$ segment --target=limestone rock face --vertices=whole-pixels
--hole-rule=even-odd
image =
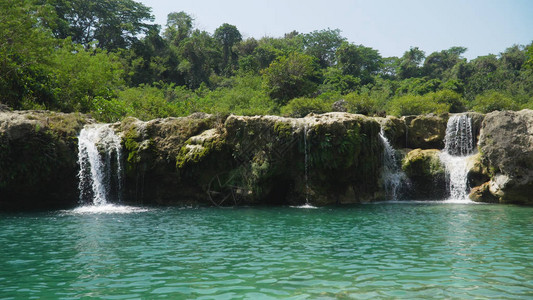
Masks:
[[[406,148],[416,149],[414,148],[429,149],[440,149],[444,148],[444,140],[448,118],[448,115],[439,115],[427,114],[429,115],[409,116],[402,117],[402,119],[405,123],[407,127],[407,135],[406,139],[407,141]]]
[[[378,193],[378,185],[382,146],[378,140],[379,125],[374,119],[363,116],[337,112],[320,115],[310,115],[301,119],[270,116],[257,116],[251,117],[231,116],[226,120],[227,142],[231,148],[238,167],[234,178],[241,190],[248,190],[247,194],[252,196],[247,200],[256,203],[275,203],[283,199],[292,204],[304,204],[308,200],[311,204],[321,205],[339,203],[355,203],[375,200]]]
[[[135,203],[172,204],[190,204],[197,203],[221,205],[248,204],[302,204],[308,201],[313,204],[320,205],[339,203],[351,203],[376,200],[379,190],[378,181],[381,164],[381,145],[378,139],[379,125],[373,118],[345,113],[331,113],[320,115],[311,115],[304,118],[287,118],[275,116],[230,116],[224,119],[202,113],[184,118],[168,118],[144,122],[134,119],[127,119],[115,126],[122,132],[126,162],[126,198]]]
[[[420,199],[429,200],[446,198],[447,194],[445,181],[446,177],[445,169],[441,162],[439,157],[440,151],[436,149],[415,149],[406,154],[402,162],[402,168],[410,180],[411,181],[410,196],[413,199]]]
[[[407,127],[404,119],[400,119],[396,117],[392,116],[388,116],[384,118],[378,117],[375,118],[381,125],[383,129],[385,135],[389,141],[392,146],[396,149],[406,148],[407,140]]]
[[[533,110],[523,110],[518,112],[506,111],[498,112],[494,112],[487,114],[483,122],[479,143],[479,148],[482,155],[483,164],[490,170],[491,178],[489,185],[490,193],[502,203],[512,203],[533,204]]]
[[[91,118],[78,114],[67,114],[44,111],[14,111],[2,110],[0,114],[0,210],[9,209],[37,209],[59,207],[77,204],[77,135],[86,123],[92,122]]]
[[[203,141],[207,139],[206,135],[225,121],[212,115],[198,113],[187,117],[158,119],[145,122],[133,118],[129,118],[115,125],[122,136],[126,161],[125,187],[124,200],[138,204],[161,204],[165,205],[178,204],[189,204],[205,202],[205,194],[201,186],[203,182],[198,182],[198,177],[206,176],[218,170],[216,163],[208,167],[199,168],[205,159],[199,155],[207,153],[199,148],[204,147]],[[227,157],[220,156],[220,161],[226,161]]]

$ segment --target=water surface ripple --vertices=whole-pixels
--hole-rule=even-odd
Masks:
[[[533,208],[493,205],[383,203],[348,207],[309,209],[284,207],[272,208],[241,208],[155,209],[133,210],[129,213],[82,213],[71,211],[25,214],[0,214],[0,299],[54,298],[73,299],[92,297],[109,299],[162,298],[191,299],[317,299],[363,299],[390,298],[423,299],[431,298],[460,299],[470,298],[525,299],[533,297]]]

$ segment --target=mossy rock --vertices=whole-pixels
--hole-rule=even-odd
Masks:
[[[444,139],[446,131],[448,116],[447,114],[441,115],[427,114],[429,115],[409,116],[402,117],[402,119],[405,123],[407,127],[407,141],[406,148],[437,149],[444,149]]]
[[[189,138],[186,142],[184,146],[182,146],[180,151],[176,158],[176,165],[178,169],[184,168],[191,165],[200,163],[202,161],[212,153],[217,151],[221,151],[225,143],[223,135],[213,128],[202,132],[200,135]]]
[[[406,154],[402,162],[402,168],[411,182],[411,186],[408,193],[408,196],[413,199],[423,199],[427,200],[436,199],[443,199],[447,196],[446,181],[446,176],[445,169],[441,162],[439,157],[440,151],[436,149],[415,149]]]
[[[416,149],[409,152],[404,158],[402,162],[402,168],[406,174],[410,177],[425,176],[440,176],[445,174],[445,169],[441,162],[439,157],[440,151],[436,149]]]
[[[0,196],[0,209],[32,209],[73,206],[77,203],[77,176],[78,171],[77,156],[78,149],[77,136],[85,124],[93,122],[89,117],[78,113],[70,114],[42,111],[2,111],[0,115]]]

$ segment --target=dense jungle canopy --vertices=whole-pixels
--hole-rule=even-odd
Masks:
[[[165,27],[154,25],[150,8],[132,0],[2,0],[0,4],[0,103],[15,109],[46,109],[67,112],[77,111],[90,114],[100,121],[115,121],[131,115],[141,119],[187,115],[194,112],[226,114],[277,114],[299,117],[311,112],[320,113],[335,110],[372,115],[402,115],[469,111],[487,112],[495,110],[533,108],[533,45],[512,45],[501,53],[477,57],[469,61],[462,56],[467,49],[459,46],[428,54],[417,47],[407,48],[402,57],[382,57],[378,50],[349,42],[339,29],[323,29],[307,33],[289,32],[282,37],[243,38],[237,26],[225,23],[211,33],[195,28],[195,20],[185,12],[170,12]]]

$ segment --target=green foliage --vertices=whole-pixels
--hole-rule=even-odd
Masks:
[[[115,94],[115,89],[122,86],[124,82],[122,78],[123,72],[121,65],[115,55],[99,49],[91,50],[86,50],[82,46],[71,44],[67,41],[64,46],[55,51],[52,63],[53,69],[52,68],[54,99],[55,103],[51,104],[50,107],[59,109],[63,111],[78,111],[86,113],[90,112],[96,109],[94,99],[99,97],[98,101],[114,99]]]
[[[47,13],[46,8],[36,6],[29,0],[2,0],[0,4],[0,101],[16,109],[23,108],[48,102],[51,97],[51,91],[46,87],[49,83],[48,73],[49,69],[49,62],[55,43],[47,29],[38,26],[40,17]]]
[[[360,79],[351,75],[344,75],[340,69],[331,67],[327,69],[324,75],[324,80],[323,84],[318,88],[322,92],[334,91],[342,93],[347,93],[355,91],[360,87],[361,83]]]
[[[234,45],[242,40],[242,37],[236,26],[225,23],[215,30],[214,37],[222,46],[223,52],[223,60],[221,68],[223,71],[223,73],[227,75],[232,73],[237,63],[237,57],[232,48]]]
[[[83,45],[88,48],[95,42],[99,48],[110,50],[115,50],[121,48],[127,48],[137,41],[137,35],[146,33],[154,26],[144,22],[149,21],[153,21],[154,17],[151,14],[151,9],[138,2],[131,0],[65,0],[61,1],[55,0],[43,0],[46,4],[50,4],[55,9],[55,20],[50,20],[49,25],[53,31],[55,36],[62,39],[69,37],[76,43]]]
[[[328,28],[327,30],[314,31],[310,33],[304,35],[303,39],[305,48],[305,53],[314,57],[318,59],[320,66],[324,67],[328,67],[334,65],[335,61],[335,53],[337,50],[346,39],[340,35],[341,31],[337,29],[332,30]]]
[[[275,113],[276,105],[268,96],[262,88],[262,84],[261,77],[252,75],[242,75],[233,78],[232,82],[227,86],[216,89],[205,94],[202,98],[197,101],[197,105],[195,110],[211,113],[219,113],[226,114],[233,113],[242,115],[270,114]]]
[[[177,45],[186,38],[191,36],[193,26],[193,18],[185,12],[181,11],[182,12],[173,12],[168,14],[166,28],[164,34],[165,39],[169,41],[175,45]]]
[[[153,86],[138,86],[140,87],[127,89],[118,93],[118,101],[122,103],[122,107],[127,107],[130,111],[126,114],[142,120],[148,120],[161,117],[178,116],[179,112],[176,105],[167,101],[165,98],[164,90]]]
[[[400,78],[403,79],[414,77],[418,77],[422,75],[422,70],[420,66],[422,64],[425,57],[425,53],[417,47],[413,47],[409,49],[411,50],[405,52],[400,61],[397,73]]]
[[[309,95],[314,92],[317,88],[320,77],[317,65],[313,57],[303,54],[297,53],[293,53],[288,56],[282,56],[272,63],[263,73],[263,85],[269,96],[277,101],[281,105],[285,104],[289,100],[298,97]]]
[[[310,113],[314,113],[318,114],[330,111],[331,109],[331,103],[326,103],[323,99],[319,98],[296,98],[287,103],[287,105],[281,108],[281,112],[283,116],[298,117],[304,117]]]
[[[376,75],[382,63],[382,59],[377,50],[361,45],[355,45],[344,42],[336,51],[338,66],[342,71],[343,74],[353,76],[359,78],[362,84],[367,84],[373,82],[373,76]]]
[[[461,61],[461,56],[467,49],[463,47],[452,47],[450,49],[432,53],[425,59],[423,67],[423,73],[427,76],[434,78],[449,78],[451,74],[449,74],[454,66]]]
[[[440,113],[449,112],[450,104],[444,103],[438,103],[434,101],[431,97],[415,95],[406,95],[404,96],[398,97],[391,100],[388,104],[387,111],[389,114],[398,116],[413,115],[432,113]]]
[[[351,93],[343,97],[347,104],[346,106],[348,110],[348,112],[352,113],[368,115],[374,115],[381,111],[381,109],[378,104],[376,99],[372,98],[367,95],[362,95],[355,93]]]
[[[80,0],[5,0],[0,2],[0,102],[16,109],[49,109],[70,112],[77,111],[90,114],[98,120],[112,122],[131,115],[144,119],[171,116],[182,116],[198,111],[223,114],[284,114],[294,116],[329,111],[333,102],[342,99],[349,112],[381,115],[385,111],[399,115],[432,112],[461,112],[467,108],[487,112],[494,109],[533,108],[533,45],[514,45],[498,55],[481,56],[470,61],[461,57],[467,48],[456,47],[434,52],[427,57],[421,49],[414,47],[405,52],[401,58],[395,57],[382,58],[377,50],[347,42],[338,29],[320,30],[302,34],[294,31],[279,37],[250,38],[243,41],[241,33],[235,26],[224,23],[212,33],[194,28],[194,19],[183,11],[170,13],[163,33],[158,26],[148,24],[153,18],[148,7],[133,0],[92,1]]]
[[[519,105],[513,101],[513,99],[502,93],[497,91],[489,91],[477,96],[474,100],[470,105],[472,110],[483,113],[487,113],[493,111],[500,110],[516,110],[520,109]]]

